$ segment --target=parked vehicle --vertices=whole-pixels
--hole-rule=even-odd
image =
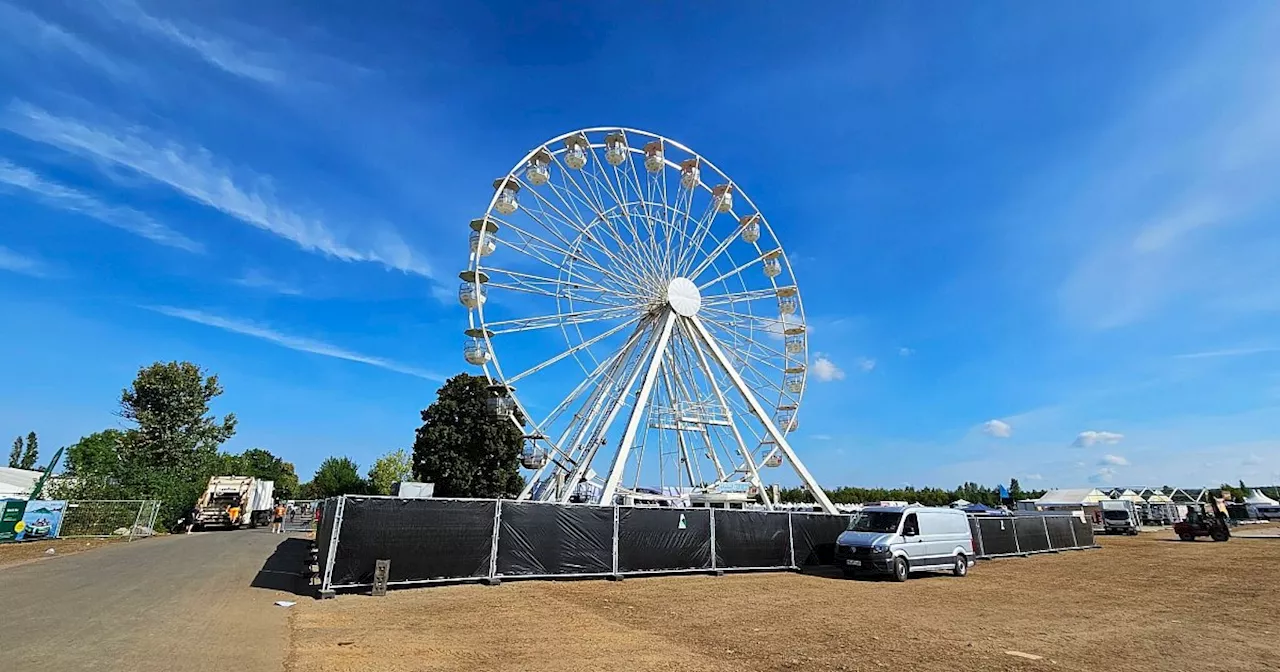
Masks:
[[[963,511],[955,509],[915,506],[878,506],[865,508],[852,519],[847,530],[837,538],[836,561],[847,577],[868,573],[890,574],[896,581],[905,581],[911,572],[926,571],[951,571],[956,577],[964,577],[974,562],[975,556],[972,535],[967,516]]]
[[[1140,530],[1140,520],[1133,502],[1126,500],[1102,500],[1100,504],[1102,515],[1102,526],[1105,534],[1118,534],[1137,535]]]
[[[273,506],[274,482],[241,476],[216,476],[211,478],[205,492],[201,496],[196,505],[197,513],[193,524],[200,528],[212,526],[235,528],[246,526],[266,525],[270,523]]]

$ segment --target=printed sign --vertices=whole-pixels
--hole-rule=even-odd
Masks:
[[[60,529],[66,505],[66,501],[40,500],[6,500],[0,513],[0,542],[56,538]]]

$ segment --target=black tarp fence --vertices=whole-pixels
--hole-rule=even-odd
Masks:
[[[494,500],[346,496],[324,500],[316,536],[322,592],[372,585],[376,560],[390,559],[389,586],[513,578],[609,577],[655,573],[780,569],[794,569],[834,563],[836,537],[846,529],[851,514],[689,508],[617,507]],[[1093,546],[1092,526],[1069,515],[969,518],[977,557],[991,557]]]

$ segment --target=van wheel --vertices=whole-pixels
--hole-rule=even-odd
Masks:
[[[893,569],[893,579],[898,582],[905,582],[909,575],[909,567],[906,559],[902,557],[899,557],[894,560]]]
[[[963,577],[967,575],[968,565],[967,558],[962,554],[955,556],[955,560],[952,571],[954,577]]]

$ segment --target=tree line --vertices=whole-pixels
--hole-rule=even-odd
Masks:
[[[958,500],[995,507],[1005,502],[1001,499],[999,486],[989,487],[971,482],[967,482],[953,489],[930,487],[916,488],[909,486],[893,488],[842,487],[824,490],[834,504],[856,504],[879,501],[904,501],[931,506],[946,506]],[[779,493],[779,500],[784,503],[813,503],[813,498],[806,488],[783,488]],[[1045,494],[1045,490],[1024,491],[1017,478],[1012,478],[1007,488],[1008,498],[1014,501],[1037,498]]]
[[[38,439],[36,432],[32,431],[27,434],[25,442],[21,435],[15,438],[8,462],[8,467],[27,470],[44,470],[36,466],[39,458]]]

